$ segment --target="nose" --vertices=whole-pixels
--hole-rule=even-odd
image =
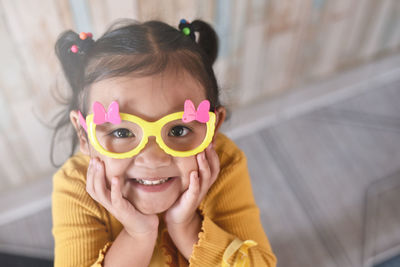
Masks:
[[[164,152],[156,142],[154,137],[149,137],[148,143],[146,145],[139,153],[135,158],[135,165],[143,167],[152,168],[156,168],[169,166],[172,160],[172,157],[168,154]]]

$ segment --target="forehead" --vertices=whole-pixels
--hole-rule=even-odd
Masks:
[[[89,113],[92,113],[92,106],[95,101],[100,102],[106,109],[113,100],[118,101],[120,108],[120,112],[133,114],[141,117],[147,120],[156,120],[168,114],[179,111],[183,111],[185,99],[190,99],[197,107],[202,100],[206,99],[206,92],[200,82],[184,71],[166,71],[161,73],[149,76],[140,77],[132,75],[128,76],[110,78],[95,83],[91,86],[88,101]]]

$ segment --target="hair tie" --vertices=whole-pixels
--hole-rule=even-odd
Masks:
[[[93,45],[94,41],[92,38],[93,37],[92,33],[88,32],[82,32],[79,34],[79,38],[76,43],[71,46],[69,50],[70,51],[75,54],[80,53],[78,54],[83,54]]]
[[[185,19],[181,19],[179,24],[179,28],[181,32],[185,35],[190,37],[194,42],[195,40],[195,36],[193,28],[191,23],[190,23]]]

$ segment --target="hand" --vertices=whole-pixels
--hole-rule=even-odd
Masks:
[[[220,170],[220,166],[219,159],[217,154],[210,143],[206,150],[196,155],[198,166],[198,172],[193,170],[190,174],[190,182],[189,187],[171,207],[166,212],[164,218],[168,228],[172,226],[180,226],[184,227],[192,222],[197,215],[196,211],[201,202],[216,179]]]
[[[124,227],[130,236],[136,238],[147,237],[150,235],[156,235],[157,237],[159,220],[157,215],[145,215],[140,212],[126,199],[122,195],[119,177],[113,177],[111,183],[111,190],[108,189],[106,184],[105,169],[103,162],[96,158],[92,158],[89,165],[87,173],[87,177],[86,190],[93,199],[98,202],[110,212]]]

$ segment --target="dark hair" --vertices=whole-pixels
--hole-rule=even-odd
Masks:
[[[135,73],[135,75],[145,76],[160,73],[168,68],[173,67],[185,70],[200,82],[205,89],[207,98],[210,102],[210,111],[220,106],[219,97],[219,89],[212,66],[217,57],[218,45],[217,35],[211,26],[202,20],[195,20],[190,25],[190,29],[197,34],[197,39],[194,35],[188,36],[177,29],[159,21],[150,21],[142,23],[125,19],[116,22],[99,38],[95,42],[91,37],[81,40],[78,34],[70,30],[63,33],[59,36],[55,46],[56,55],[60,61],[67,81],[72,90],[72,94],[66,99],[67,107],[58,115],[58,119],[52,139],[50,156],[52,164],[57,166],[54,160],[54,147],[57,136],[67,128],[72,126],[69,120],[69,113],[73,110],[80,109],[85,115],[87,111],[86,100],[88,93],[85,89],[91,84],[104,79]],[[73,154],[78,141],[77,135],[73,134],[69,157]],[[80,48],[76,54],[71,51],[71,45],[76,45]]]

